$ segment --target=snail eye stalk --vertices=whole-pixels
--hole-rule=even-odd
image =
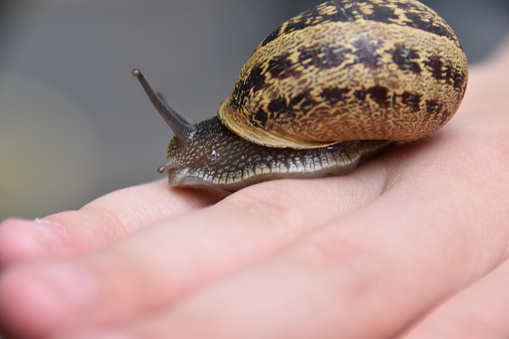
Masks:
[[[135,68],[131,72],[132,76],[136,77],[140,83],[152,104],[168,124],[178,139],[183,142],[188,140],[194,129],[194,125],[166,104],[155,92],[148,83],[140,70]]]

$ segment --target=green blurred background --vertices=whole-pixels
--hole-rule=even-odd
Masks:
[[[87,202],[110,191],[160,178],[154,170],[165,161],[166,146],[172,134],[150,104],[138,84],[130,75],[130,68],[141,68],[153,86],[162,92],[167,100],[195,121],[214,115],[219,102],[229,94],[240,68],[257,44],[281,22],[305,9],[316,5],[320,1],[260,0],[146,0],[142,1],[126,0],[31,0],[0,1],[0,220],[9,216],[33,218],[68,209],[75,209]],[[425,2],[439,12],[453,27],[462,41],[471,62],[479,61],[491,52],[509,29],[509,2],[505,0],[431,0]]]

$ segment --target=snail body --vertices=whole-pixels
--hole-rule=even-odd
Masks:
[[[133,70],[156,108],[176,133],[168,148],[168,161],[158,171],[168,173],[170,185],[209,185],[234,190],[262,181],[285,177],[315,177],[345,174],[355,169],[358,163],[380,152],[393,141],[412,141],[433,133],[446,124],[458,109],[466,89],[468,74],[468,62],[459,41],[447,23],[432,10],[415,0],[368,0],[361,2],[338,0],[323,3],[285,22],[263,40],[244,65],[236,81],[232,94],[220,104],[217,116],[194,125],[164,104],[152,90],[139,70]]]

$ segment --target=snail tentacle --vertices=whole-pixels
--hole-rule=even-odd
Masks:
[[[188,119],[182,116],[163,101],[160,96],[156,94],[147,81],[140,70],[135,67],[131,72],[132,76],[136,77],[142,86],[152,104],[171,128],[177,138],[184,142],[190,138],[194,130],[194,125],[190,123]]]

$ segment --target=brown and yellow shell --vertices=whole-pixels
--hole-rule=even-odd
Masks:
[[[348,140],[378,140],[411,141],[432,133],[444,125],[458,109],[467,85],[468,69],[466,56],[455,34],[445,21],[432,10],[416,0],[338,0],[324,3],[285,22],[265,39],[254,51],[243,67],[230,97],[224,100],[219,107],[218,116],[222,123],[235,133],[257,144],[274,147],[313,148]]]

